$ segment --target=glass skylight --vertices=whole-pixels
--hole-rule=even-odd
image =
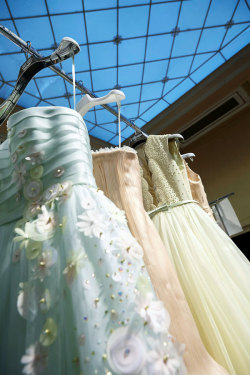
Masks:
[[[43,55],[49,55],[66,35],[77,40],[81,47],[81,51],[76,57],[76,79],[81,82],[98,96],[106,95],[111,89],[118,88],[125,92],[126,98],[122,103],[121,113],[135,123],[138,127],[142,127],[249,43],[250,35],[249,29],[250,21],[248,0],[119,0],[73,0],[49,0],[29,1],[2,0],[0,8],[0,23],[28,42]],[[50,69],[45,69],[37,75],[27,87],[18,104],[24,107],[51,105],[73,107],[72,87]],[[8,97],[15,84],[19,69],[27,57],[18,47],[0,34],[0,96],[4,99]],[[117,126],[117,118],[101,107],[92,110],[85,115],[85,121],[90,134],[114,145],[118,145]],[[122,123],[122,141],[133,134],[133,129]],[[71,75],[71,61],[64,61],[60,66],[67,74]],[[81,100],[81,93],[77,90],[77,101]]]

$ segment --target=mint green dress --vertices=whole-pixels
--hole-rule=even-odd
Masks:
[[[161,301],[156,298],[142,260],[142,250],[128,229],[125,214],[98,190],[92,172],[92,162],[88,134],[81,116],[73,110],[61,107],[28,108],[11,116],[8,122],[8,139],[0,147],[0,374],[10,374],[92,375],[96,374],[153,375],[185,375],[185,368],[182,358],[183,347],[175,343],[168,332],[170,318]]]

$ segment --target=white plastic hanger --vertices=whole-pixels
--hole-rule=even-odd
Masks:
[[[181,141],[182,140],[183,142],[184,138],[181,134],[170,134],[168,137],[169,140],[177,140]]]
[[[195,156],[195,154],[194,153],[188,153],[181,155],[183,159],[191,159],[189,160],[193,161],[193,159]]]
[[[101,105],[109,103],[116,102],[118,104],[123,100],[125,99],[125,95],[122,91],[114,89],[115,90],[112,90],[106,95],[102,97],[97,98],[93,98],[89,95],[87,94],[77,103],[76,107],[76,111],[82,115],[83,116],[93,107],[97,105]]]

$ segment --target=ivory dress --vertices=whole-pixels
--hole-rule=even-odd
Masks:
[[[96,374],[119,375],[186,374],[182,358],[183,347],[172,342],[168,334],[169,316],[161,301],[156,299],[142,259],[143,251],[128,229],[124,214],[97,188],[92,171],[92,162],[88,134],[81,116],[75,111],[61,107],[26,109],[11,116],[8,122],[8,140],[0,148],[0,302],[0,373],[4,375],[20,374],[35,375],[41,374],[52,375]]]
[[[186,167],[187,175],[190,186],[192,197],[193,199],[199,203],[201,207],[208,215],[208,216],[214,220],[213,212],[208,202],[204,187],[201,180],[200,176],[192,170],[191,169],[188,164],[184,161],[185,167]]]
[[[163,241],[175,267],[182,287],[203,341],[208,351],[218,363],[227,368],[231,375],[248,375],[250,366],[250,271],[249,262],[231,240],[203,210],[198,203],[193,202],[185,166],[175,142],[168,142],[168,135],[160,135],[156,136],[149,136],[145,144],[137,150],[143,173],[143,191],[144,207],[149,213]]]
[[[97,152],[92,153],[93,159],[93,171],[97,185],[104,193],[109,198],[121,209],[125,211],[129,227],[132,233],[143,248],[145,264],[158,297],[163,301],[169,312],[171,317],[170,333],[180,342],[185,343],[186,347],[184,358],[188,374],[191,375],[206,375],[227,374],[226,370],[219,366],[209,355],[204,347],[176,274],[175,270],[157,231],[149,217],[146,213],[143,206],[140,170],[139,164],[136,152],[132,149],[128,147],[119,148],[102,149]]]

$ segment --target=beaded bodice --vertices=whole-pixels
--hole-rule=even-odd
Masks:
[[[141,172],[143,196],[144,206],[147,211],[150,211],[165,204],[169,204],[169,205],[186,200],[192,200],[192,197],[185,167],[184,162],[179,152],[177,144],[174,141],[168,142],[168,135],[150,135],[144,145],[137,149],[137,152],[141,168]]]
[[[88,133],[85,125],[80,115],[76,112],[70,109],[62,107],[42,107],[25,109],[11,116],[8,122],[8,139],[0,147],[0,225],[21,218],[27,204],[34,205],[46,195],[46,199],[49,200],[49,194],[54,194],[59,185],[66,181],[72,184],[84,184],[96,186],[92,171],[92,161]]]

